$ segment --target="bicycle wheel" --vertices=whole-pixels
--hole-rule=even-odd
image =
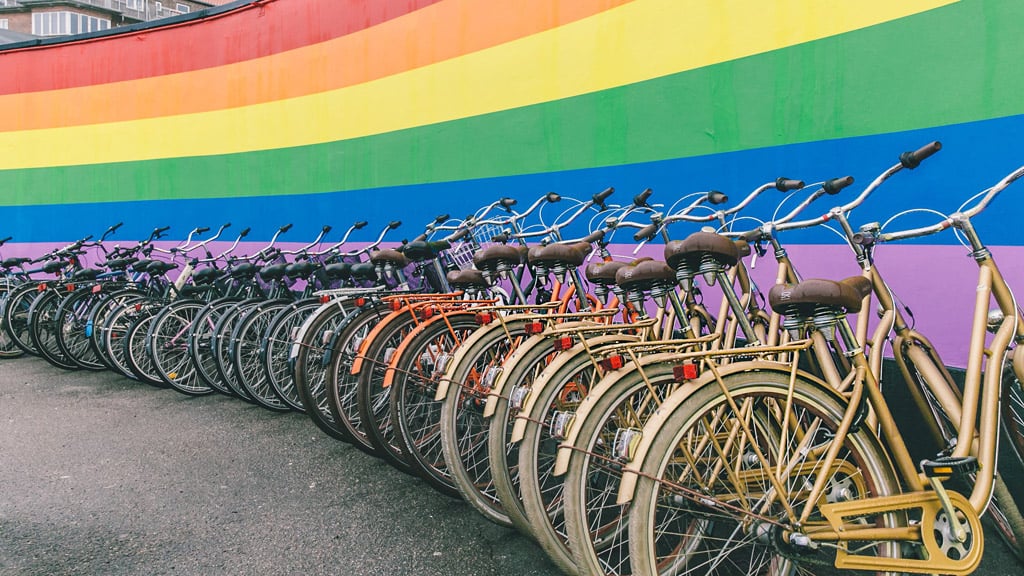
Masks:
[[[4,306],[3,326],[12,342],[25,353],[33,355],[40,355],[32,341],[29,323],[29,311],[34,300],[40,293],[38,288],[41,284],[30,281],[19,286],[7,295]]]
[[[0,323],[4,323],[0,328],[0,358],[15,358],[24,355],[25,351],[20,348],[11,336],[6,324],[5,315],[1,312],[6,306],[7,298],[14,292],[16,285],[5,279],[0,282]]]
[[[326,348],[325,353],[328,364],[321,374],[322,389],[313,391],[323,394],[323,401],[331,416],[331,421],[339,430],[346,440],[365,452],[377,455],[376,449],[363,429],[357,400],[358,386],[358,375],[352,374],[351,370],[361,344],[371,333],[374,327],[385,319],[390,312],[390,308],[383,303],[378,303],[372,306],[352,313],[340,323]]]
[[[488,424],[483,416],[484,406],[490,390],[490,383],[508,357],[525,335],[524,321],[512,323],[506,319],[503,330],[486,331],[486,335],[467,343],[465,353],[460,353],[462,359],[444,376],[450,379],[452,386],[442,404],[441,423],[442,445],[446,464],[463,498],[489,520],[503,526],[511,527],[512,523],[494,487],[488,455]]]
[[[57,344],[64,356],[80,368],[91,370],[103,370],[106,366],[98,357],[90,344],[90,340],[87,330],[89,317],[93,308],[102,299],[89,288],[77,290],[64,299],[58,308],[55,321],[57,326],[56,335]]]
[[[281,399],[293,409],[300,412],[305,411],[300,394],[296,388],[289,360],[290,352],[301,326],[320,305],[318,297],[292,303],[279,312],[272,321],[266,335],[261,344],[261,360],[269,382]]]
[[[450,356],[466,337],[479,327],[472,312],[451,313],[432,321],[412,337],[396,361],[390,400],[393,425],[407,460],[417,473],[436,489],[447,495],[457,497],[459,492],[446,468],[440,438],[441,403],[435,400],[439,362],[445,356]]]
[[[56,322],[57,310],[65,296],[53,288],[42,293],[33,301],[29,311],[29,332],[34,346],[41,356],[51,364],[59,368],[67,370],[75,370],[79,367],[72,362],[60,349],[57,343],[57,332],[59,328]]]
[[[109,314],[102,329],[104,341],[105,356],[109,359],[112,365],[117,372],[133,380],[140,379],[132,371],[127,358],[127,348],[124,344],[127,339],[129,330],[138,316],[142,314],[142,310],[147,304],[147,299],[140,299],[123,305]]]
[[[231,350],[234,343],[232,335],[243,317],[250,309],[263,301],[263,299],[251,298],[242,301],[224,311],[213,330],[213,336],[210,344],[216,364],[216,369],[219,381],[227,385],[234,395],[248,402],[255,402],[240,382],[230,357]]]
[[[766,574],[834,571],[836,549],[842,545],[858,555],[897,558],[913,546],[890,541],[861,541],[813,546],[813,530],[829,526],[818,508],[823,503],[837,503],[899,493],[899,486],[890,463],[874,435],[863,428],[844,436],[837,457],[830,465],[822,457],[837,438],[835,433],[844,412],[844,401],[825,387],[798,377],[792,386],[788,375],[776,372],[744,372],[725,377],[728,396],[714,383],[683,395],[686,401],[671,404],[666,422],[655,430],[646,430],[653,438],[641,468],[630,511],[629,540],[633,572],[640,574]],[[864,528],[898,527],[908,524],[904,515],[889,513],[863,513],[856,522]],[[820,497],[810,501],[810,487],[823,476],[827,479]]]
[[[219,393],[229,396],[235,395],[227,383],[222,381],[217,371],[216,359],[212,345],[217,324],[224,313],[243,299],[236,297],[226,297],[209,302],[195,317],[189,330],[188,337],[188,350],[196,369],[197,374],[203,383]]]
[[[162,310],[153,321],[147,335],[147,344],[152,358],[154,371],[162,381],[181,393],[191,396],[199,396],[214,393],[213,388],[205,384],[200,378],[188,350],[188,333],[196,317],[205,306],[204,302],[193,300],[178,300]]]
[[[384,387],[383,383],[390,362],[397,350],[401,347],[403,340],[411,334],[416,327],[418,320],[411,314],[404,312],[387,323],[383,328],[363,350],[363,360],[356,388],[356,401],[359,413],[361,428],[379,456],[401,471],[414,474],[413,467],[407,462],[394,428],[390,402],[391,389]]]
[[[256,403],[270,410],[282,412],[290,411],[291,407],[278,396],[274,388],[269,382],[260,357],[261,347],[274,316],[291,301],[284,299],[262,302],[251,307],[239,320],[231,336],[232,343],[229,355],[233,364],[234,372],[239,383]]]
[[[127,366],[137,379],[157,388],[166,388],[170,386],[161,379],[147,347],[147,336],[157,316],[159,303],[155,303],[151,306],[142,308],[136,316],[129,327],[121,344],[124,348],[124,355]]]
[[[624,521],[628,508],[616,504],[616,493],[621,477],[621,467],[605,465],[614,455],[615,439],[621,430],[639,430],[676,386],[671,365],[652,361],[641,370],[628,366],[604,378],[591,359],[580,357],[549,379],[528,418],[541,424],[526,426],[520,449],[520,485],[525,509],[539,540],[551,556],[585,573],[630,574],[629,553]],[[560,438],[552,436],[550,425],[560,413],[575,413],[576,434],[567,473],[564,478],[556,477],[554,472]],[[585,397],[585,411],[579,408]]]
[[[348,442],[353,442],[353,437],[341,424],[330,406],[327,376],[340,349],[333,342],[339,340],[337,334],[362,311],[358,309],[353,311],[343,299],[325,304],[305,321],[299,331],[289,356],[296,390],[300,397],[306,413],[318,428],[331,437]]]
[[[106,329],[108,318],[123,307],[144,299],[145,295],[139,290],[135,288],[126,288],[109,294],[102,292],[100,301],[90,311],[86,326],[86,332],[89,337],[89,344],[100,361],[109,369],[116,372],[120,371],[110,356],[106,341]]]
[[[496,490],[514,524],[523,532],[539,539],[526,513],[522,495],[521,480],[522,439],[528,434],[549,434],[550,430],[534,431],[529,429],[549,423],[555,412],[567,413],[573,410],[599,376],[593,365],[592,351],[604,345],[638,340],[635,336],[619,333],[592,337],[554,356],[554,337],[533,337],[518,348],[514,356],[520,357],[517,362],[508,364],[501,377],[506,378],[500,395],[492,396],[489,401],[496,404],[489,424],[488,449],[492,475]],[[567,558],[564,567],[556,561],[564,570],[571,570],[572,561]],[[535,343],[526,351],[522,350],[532,339]],[[535,463],[531,469],[539,468]]]

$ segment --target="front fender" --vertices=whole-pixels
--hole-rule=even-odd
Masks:
[[[639,443],[632,459],[623,469],[623,476],[619,485],[618,504],[630,503],[634,495],[639,471],[642,470],[654,438],[680,405],[688,399],[692,393],[715,379],[715,374],[707,370],[698,378],[680,387],[666,399],[644,426]],[[789,376],[792,371],[791,366],[762,360],[753,360],[726,365],[718,368],[717,372],[722,378],[736,373],[751,371],[774,372]],[[819,384],[826,389],[832,389],[828,384],[814,376],[799,370],[796,376]]]

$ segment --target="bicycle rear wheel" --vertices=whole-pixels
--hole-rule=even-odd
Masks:
[[[75,370],[79,367],[69,359],[61,350],[57,342],[57,332],[59,328],[56,321],[57,311],[65,295],[53,288],[40,294],[32,303],[29,313],[29,329],[34,348],[38,351],[41,356],[54,366],[67,370]]]
[[[265,339],[272,320],[282,308],[289,304],[291,300],[273,300],[259,303],[248,310],[240,319],[232,333],[232,344],[230,356],[238,382],[255,402],[270,410],[285,412],[291,410],[291,406],[278,396],[274,388],[270,383],[260,357],[261,344]]]
[[[16,285],[11,283],[10,280],[0,281],[0,322],[5,323],[0,328],[0,358],[15,358],[26,354],[15,342],[11,336],[6,326],[5,315],[1,312],[6,306],[6,302],[9,296],[14,292]]]
[[[305,411],[301,396],[296,388],[289,360],[289,356],[301,326],[320,305],[318,297],[292,303],[279,312],[272,321],[266,335],[261,344],[261,360],[269,382],[281,399],[293,409],[300,412]]]
[[[93,370],[102,370],[107,366],[99,359],[94,350],[90,345],[90,339],[87,332],[89,318],[92,310],[102,299],[89,288],[76,290],[62,301],[57,311],[56,320],[57,329],[56,336],[58,346],[62,352],[71,362],[84,369]]]
[[[40,293],[39,289],[40,283],[30,281],[17,287],[7,295],[4,305],[3,327],[14,344],[25,353],[38,356],[39,353],[32,341],[29,322],[29,311],[34,300]]]

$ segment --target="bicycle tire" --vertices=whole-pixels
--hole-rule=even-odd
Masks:
[[[188,333],[195,318],[205,307],[205,302],[194,300],[177,300],[159,312],[150,327],[147,337],[147,344],[153,363],[154,372],[168,385],[183,394],[190,396],[201,396],[214,393],[214,389],[201,380],[188,349]]]
[[[383,320],[390,313],[390,309],[385,303],[380,302],[353,312],[339,322],[334,333],[325,349],[328,362],[327,367],[321,367],[318,371],[321,384],[319,388],[312,390],[316,393],[317,406],[321,405],[329,411],[332,424],[336,426],[345,439],[361,450],[372,455],[377,455],[376,450],[363,429],[357,400],[358,384],[358,376],[351,373],[351,369],[360,345],[364,339],[368,337],[375,325]]]
[[[9,295],[15,290],[16,286],[7,279],[0,286],[0,323],[4,323],[0,328],[0,358],[16,358],[24,355],[25,351],[20,348],[11,336],[9,331],[6,326],[5,314],[2,313]]]
[[[33,345],[38,351],[40,356],[56,367],[66,370],[77,370],[78,366],[64,355],[57,344],[57,333],[56,314],[64,295],[59,293],[55,288],[43,292],[33,301],[29,313],[29,330]]]
[[[4,315],[3,326],[11,340],[17,347],[27,354],[35,356],[40,355],[32,341],[29,322],[29,312],[32,302],[39,294],[40,283],[30,281],[18,287],[7,295],[4,304]]]
[[[127,365],[138,380],[157,388],[169,388],[168,384],[162,380],[156,370],[148,348],[147,335],[159,311],[159,304],[155,303],[150,306],[142,308],[136,316],[129,327],[122,344]]]
[[[441,419],[442,446],[446,464],[463,498],[487,519],[502,526],[509,527],[513,525],[494,487],[487,449],[489,427],[483,416],[483,407],[490,389],[481,381],[489,370],[499,368],[526,334],[524,326],[525,322],[511,322],[505,320],[505,329],[490,332],[480,338],[466,344],[466,350],[461,360],[446,374],[455,388],[449,390],[443,402]]]
[[[374,447],[378,455],[397,469],[410,474],[416,474],[413,468],[407,461],[394,427],[391,411],[391,389],[383,386],[385,376],[391,360],[405,338],[411,334],[420,321],[412,314],[405,312],[386,325],[365,348],[362,367],[359,372],[356,397],[362,429]]]
[[[136,288],[125,288],[108,294],[101,291],[101,300],[90,312],[87,322],[86,330],[89,334],[89,343],[97,357],[110,371],[121,372],[111,357],[107,346],[105,333],[107,322],[111,315],[122,307],[144,299],[145,295],[142,291]]]
[[[438,361],[444,355],[449,355],[479,326],[472,311],[450,313],[426,324],[413,336],[393,363],[396,368],[391,384],[390,410],[397,437],[407,461],[417,474],[438,491],[448,496],[459,497],[459,492],[446,468],[440,438],[441,403],[434,399],[437,387],[435,377]]]
[[[75,291],[62,300],[58,308],[55,322],[57,326],[56,335],[57,344],[65,357],[80,368],[95,371],[102,370],[107,367],[98,357],[90,345],[90,340],[87,333],[88,319],[94,306],[99,303],[100,299],[90,287]]]
[[[230,308],[243,300],[239,297],[225,297],[208,302],[193,321],[188,334],[188,349],[201,381],[215,391],[227,396],[235,396],[231,388],[221,380],[217,370],[216,359],[212,345],[214,331],[221,316]]]
[[[296,411],[305,412],[301,396],[297,390],[289,361],[290,353],[300,327],[305,321],[320,305],[320,298],[311,298],[291,303],[278,313],[272,321],[266,336],[261,344],[261,360],[269,382],[283,401]]]
[[[359,309],[350,310],[348,306],[349,301],[339,299],[325,304],[307,318],[300,328],[289,356],[296,391],[300,396],[306,414],[321,431],[333,438],[347,442],[353,442],[353,438],[336,419],[329,405],[329,394],[326,378],[333,355],[331,342],[336,339],[336,334],[344,323],[358,315]]]
[[[231,351],[229,355],[238,381],[252,400],[266,409],[279,412],[288,412],[292,407],[279,397],[273,386],[269,382],[260,357],[261,343],[265,340],[267,331],[274,316],[292,300],[278,299],[259,303],[248,309],[240,318],[232,333]]]
[[[707,385],[681,395],[686,401],[671,403],[665,419],[643,433],[653,435],[648,455],[640,465],[640,473],[630,508],[628,531],[632,572],[640,574],[686,574],[691,573],[756,574],[770,569],[798,571],[834,565],[834,547],[822,546],[814,551],[780,539],[785,530],[806,533],[806,529],[828,524],[817,510],[820,501],[837,502],[899,493],[899,485],[891,463],[872,432],[862,428],[847,435],[832,469],[822,470],[812,456],[816,448],[829,445],[844,413],[845,401],[822,384],[799,377],[791,384],[788,373],[751,371],[725,376],[728,398],[717,385]],[[858,543],[858,553],[898,559],[911,544],[888,542]],[[899,513],[864,514],[860,521],[867,526],[895,527],[907,525],[908,519]],[[751,518],[742,508],[743,494],[773,494],[774,507],[758,508],[759,518]],[[776,504],[783,497],[794,511],[810,505],[811,514],[801,526],[794,526]],[[806,502],[807,484],[822,474],[829,478],[827,490],[817,503]],[[740,440],[724,446],[717,438],[726,430],[741,430],[740,421],[745,422],[751,434],[740,433]],[[784,496],[765,484],[782,469],[794,471],[790,478],[779,480]],[[683,444],[702,466],[686,468],[686,461],[673,457]],[[777,417],[782,407],[789,427],[800,428],[801,434],[781,435]],[[716,473],[719,464],[743,471],[743,486],[736,486],[739,476]],[[703,481],[702,500],[695,497],[694,486]],[[729,399],[742,408],[739,417],[733,412]],[[810,443],[802,448],[793,438],[798,436]],[[770,471],[758,473],[765,461]]]
[[[246,312],[256,305],[264,301],[262,298],[248,298],[225,310],[218,320],[213,330],[213,336],[210,343],[216,363],[217,374],[220,380],[229,387],[234,395],[250,403],[256,403],[242,385],[239,380],[230,357],[230,351],[233,344],[232,333]]]

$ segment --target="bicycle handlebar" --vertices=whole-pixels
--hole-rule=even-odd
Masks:
[[[931,235],[943,231],[975,216],[987,207],[990,202],[1004,189],[1015,181],[1024,176],[1024,165],[1001,179],[998,183],[988,189],[980,201],[973,208],[955,213],[938,223],[928,226],[895,232],[875,234],[868,232],[861,232],[854,234],[853,241],[858,244],[865,246],[875,243],[889,242]]]

